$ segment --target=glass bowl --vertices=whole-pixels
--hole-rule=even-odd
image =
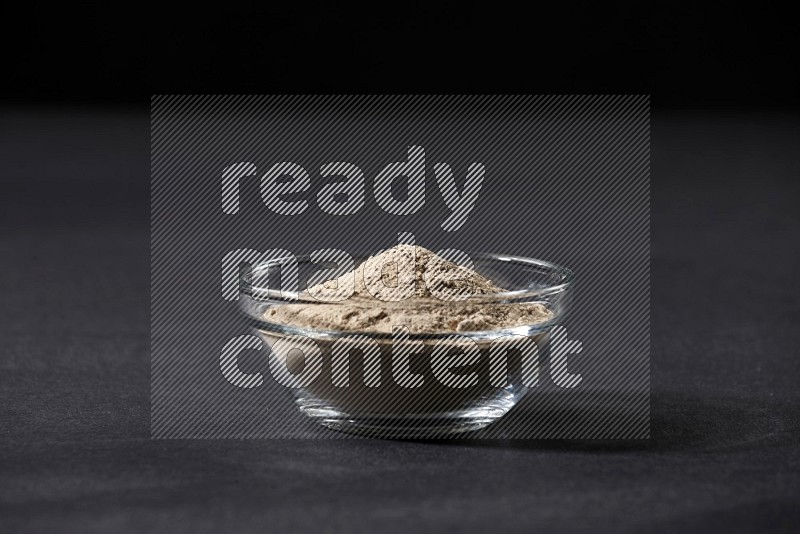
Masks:
[[[504,288],[505,292],[475,295],[460,301],[441,300],[384,302],[379,300],[324,302],[314,299],[305,290],[311,277],[321,268],[308,257],[282,258],[261,263],[242,270],[239,281],[239,308],[256,335],[270,347],[270,369],[274,379],[292,390],[298,409],[322,425],[340,431],[387,438],[434,438],[483,428],[507,414],[530,389],[548,349],[550,330],[564,319],[573,273],[568,269],[543,260],[494,254],[470,254],[474,270]],[[548,314],[538,321],[485,330],[471,330],[464,321],[449,331],[426,332],[423,328],[409,329],[405,324],[394,325],[392,331],[324,329],[277,321],[274,309],[299,306],[312,307],[325,306],[324,311],[335,316],[352,313],[354,306],[368,308],[371,313],[434,313],[459,317],[476,310],[490,310],[498,314],[510,313],[522,306],[542,306]],[[323,308],[305,308],[309,312]]]

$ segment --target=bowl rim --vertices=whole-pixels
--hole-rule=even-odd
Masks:
[[[332,302],[303,297],[304,291],[292,292],[254,286],[251,282],[255,273],[292,259],[299,263],[306,262],[313,263],[309,255],[275,258],[255,264],[239,273],[239,291],[238,296],[240,312],[244,315],[251,327],[279,336],[296,335],[333,339],[357,335],[363,335],[373,338],[392,338],[392,333],[346,330],[328,330],[288,325],[267,320],[261,313],[254,313],[254,309],[261,309],[269,305],[301,304],[310,305],[354,306],[354,299]],[[560,283],[535,288],[531,287],[495,293],[473,295],[457,303],[500,303],[529,302],[566,292],[574,283],[574,271],[550,261],[514,255],[479,252],[468,254],[471,259],[520,264],[544,269],[560,277]],[[566,315],[562,308],[548,320],[540,323],[491,330],[458,332],[426,333],[410,333],[411,339],[434,339],[450,337],[456,335],[468,337],[474,340],[493,339],[502,335],[530,335],[548,330]],[[407,301],[383,302],[387,306],[401,306]],[[354,258],[365,258],[369,255],[354,255]],[[443,306],[453,302],[442,300]]]

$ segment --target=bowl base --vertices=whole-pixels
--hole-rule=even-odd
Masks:
[[[458,410],[443,413],[390,415],[380,414],[366,414],[347,413],[313,396],[297,395],[296,403],[302,412],[327,428],[346,433],[368,437],[398,439],[433,439],[450,437],[453,435],[482,429],[503,417],[517,402],[520,396],[506,390],[499,390],[496,394]]]

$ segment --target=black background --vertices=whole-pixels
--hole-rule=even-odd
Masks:
[[[517,6],[501,3],[450,0],[435,2],[418,1],[361,3],[331,2],[223,2],[212,5],[147,7],[128,3],[75,3],[27,2],[20,13],[8,13],[4,71],[11,73],[1,91],[19,100],[102,102],[140,104],[152,94],[197,93],[469,93],[595,93],[652,94],[655,106],[683,107],[732,106],[794,106],[798,87],[794,57],[796,20],[774,4],[732,4],[728,2],[598,2],[571,0]]]
[[[799,142],[792,18],[774,8],[726,3],[668,5],[573,2],[517,7],[456,2],[340,6],[317,3],[194,6],[184,9],[127,4],[52,5],[37,1],[6,15],[0,134],[3,166],[0,202],[1,312],[0,531],[312,531],[601,531],[792,531],[800,525],[798,322]],[[652,93],[652,440],[643,442],[154,441],[149,439],[149,150],[147,108],[149,94],[178,92],[270,93],[387,92]]]

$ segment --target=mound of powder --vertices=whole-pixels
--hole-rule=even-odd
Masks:
[[[413,333],[436,333],[482,331],[534,324],[547,321],[553,313],[542,304],[534,302],[516,303],[480,302],[479,298],[463,298],[507,291],[475,271],[456,264],[422,247],[411,245],[399,245],[366,260],[355,271],[309,288],[304,295],[320,299],[319,303],[301,303],[272,307],[265,313],[268,320],[296,327],[338,331],[391,333],[393,325],[406,326]],[[325,297],[339,292],[352,290],[352,295],[347,301],[327,303]]]

